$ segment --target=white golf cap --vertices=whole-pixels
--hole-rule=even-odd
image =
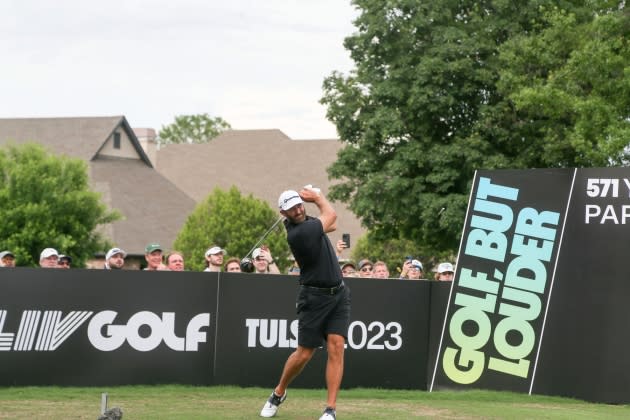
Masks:
[[[423,267],[421,262],[419,260],[415,259],[413,259],[411,263],[411,266],[416,268],[420,270],[421,271],[423,271]]]
[[[56,256],[59,257],[59,255],[56,249],[52,248],[46,248],[41,252],[40,257],[40,261],[44,259],[48,258],[52,256]]]
[[[222,253],[224,256],[226,253],[226,251],[220,247],[216,246],[213,246],[206,251],[205,256],[206,257],[220,253]]]
[[[438,265],[437,272],[439,273],[450,272],[454,272],[454,268],[452,264],[447,262],[443,263],[441,263]]]
[[[105,259],[108,260],[112,257],[117,254],[122,254],[123,259],[124,258],[128,255],[127,254],[124,250],[115,247],[115,248],[110,249],[107,253]]]
[[[260,249],[262,248],[257,248],[253,251],[252,256],[252,258],[255,259],[259,256],[260,256],[262,250]]]
[[[0,259],[4,258],[8,256],[15,258],[15,256],[12,252],[7,250],[7,251],[0,252]]]
[[[297,192],[293,190],[285,190],[280,196],[278,200],[278,207],[282,210],[288,210],[293,207],[299,204],[303,203],[303,201]]]

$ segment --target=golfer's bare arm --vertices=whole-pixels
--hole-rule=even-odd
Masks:
[[[322,224],[324,232],[327,233],[335,231],[337,228],[336,222],[337,218],[336,212],[332,206],[324,196],[320,194],[314,202],[320,211],[319,219]]]
[[[314,203],[318,207],[320,214],[318,218],[321,221],[325,234],[336,230],[336,223],[337,215],[334,209],[325,196],[318,191],[312,189],[304,188],[299,193],[300,197],[305,201]]]

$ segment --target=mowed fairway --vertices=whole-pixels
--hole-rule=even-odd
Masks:
[[[123,419],[255,419],[271,389],[227,387],[174,386],[131,386],[102,388],[18,387],[0,388],[0,419],[95,419],[100,415],[101,393],[107,392],[109,399],[108,407],[120,407],[123,411]],[[626,405],[610,405],[589,403],[573,399],[537,396],[504,392],[478,391],[443,391],[433,392],[374,389],[342,390],[338,404],[338,420],[363,419],[578,419],[630,419],[630,408]],[[290,389],[288,399],[281,407],[276,418],[281,419],[318,419],[325,404],[325,390]]]

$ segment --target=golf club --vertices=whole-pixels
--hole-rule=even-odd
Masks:
[[[276,227],[279,223],[285,219],[282,215],[262,236],[259,240],[246,255],[240,262],[241,271],[244,272],[250,273],[254,271],[254,266],[252,261],[249,257],[254,251],[264,240]]]

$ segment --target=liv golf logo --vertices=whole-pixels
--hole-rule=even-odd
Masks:
[[[7,310],[0,310],[0,351],[28,351],[32,350],[43,351],[54,351],[92,315],[92,312],[86,311],[74,311],[70,313],[62,319],[60,311],[44,311],[42,317],[42,311],[32,310],[23,311],[21,319],[17,333],[4,332],[4,327],[7,316]]]
[[[99,351],[112,351],[118,349],[126,342],[135,350],[144,352],[153,350],[163,343],[173,351],[197,351],[199,343],[207,342],[207,328],[210,324],[210,313],[199,313],[188,322],[185,337],[178,337],[175,332],[175,312],[164,312],[161,317],[152,312],[144,311],[135,314],[122,324],[116,320],[118,314],[114,311],[102,311],[95,314],[91,311],[72,311],[63,316],[61,311],[51,311],[29,310],[23,311],[17,332],[5,332],[5,324],[8,314],[6,310],[0,310],[0,351],[53,351],[57,349],[88,320],[87,333],[89,341]]]

